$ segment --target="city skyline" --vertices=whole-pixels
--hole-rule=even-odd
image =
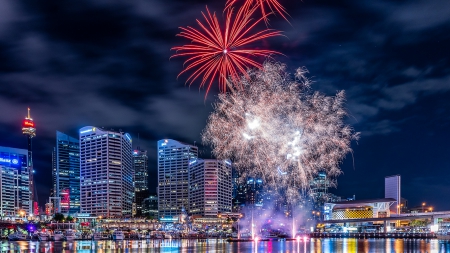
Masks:
[[[192,24],[206,3],[214,11],[220,12],[224,4],[211,1],[173,1],[163,6],[157,1],[151,2],[159,11],[155,12],[132,1],[123,5],[92,0],[80,3],[80,9],[61,4],[34,6],[6,0],[0,9],[0,54],[3,60],[0,64],[0,107],[7,112],[0,116],[0,146],[26,149],[26,137],[21,134],[20,123],[26,114],[26,108],[31,107],[38,134],[33,140],[33,160],[36,171],[35,178],[41,207],[48,196],[51,186],[47,179],[51,176],[51,155],[55,142],[55,131],[61,131],[71,136],[78,136],[78,129],[89,124],[129,132],[139,146],[148,151],[151,178],[156,178],[157,170],[155,141],[168,138],[199,145],[200,157],[210,157],[208,148],[200,146],[200,135],[218,90],[212,90],[205,102],[204,91],[184,86],[184,80],[175,78],[182,67],[182,61],[175,59],[169,61],[170,47],[182,44],[175,36],[180,25]],[[448,179],[444,176],[450,165],[447,154],[450,150],[450,134],[447,129],[450,124],[448,101],[450,86],[449,35],[444,33],[450,25],[448,4],[443,0],[373,4],[366,0],[359,4],[329,1],[311,2],[285,2],[291,18],[292,27],[282,19],[271,20],[271,25],[284,30],[289,39],[280,38],[273,48],[289,56],[275,59],[287,63],[290,71],[304,65],[317,83],[313,88],[331,94],[345,88],[347,95],[347,107],[351,116],[348,123],[363,135],[359,142],[352,144],[353,154],[348,156],[341,167],[344,173],[338,179],[338,188],[330,191],[344,197],[356,195],[357,199],[383,197],[384,176],[402,174],[402,194],[413,206],[425,201],[440,209],[449,210],[450,204],[442,201],[440,196],[450,193]],[[152,193],[157,184],[154,180],[150,187]]]

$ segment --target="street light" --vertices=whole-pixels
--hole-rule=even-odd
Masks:
[[[424,201],[422,204],[422,212],[424,212],[425,207],[426,203]]]

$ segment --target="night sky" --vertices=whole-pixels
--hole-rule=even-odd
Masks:
[[[122,130],[133,135],[134,143],[149,151],[150,159],[151,191],[156,192],[156,141],[165,137],[191,143],[201,143],[200,135],[218,92],[215,88],[204,101],[205,91],[195,84],[189,88],[184,83],[187,76],[176,77],[182,69],[183,59],[169,59],[172,54],[171,47],[188,43],[185,39],[176,36],[179,26],[195,25],[206,5],[221,16],[225,0],[117,0],[33,1],[3,0],[0,5],[0,145],[26,149],[26,137],[21,135],[21,122],[29,105],[37,127],[37,137],[33,139],[36,180],[41,206],[47,200],[51,185],[51,153],[55,143],[55,131],[59,130],[77,137],[79,128],[88,125]],[[286,55],[275,59],[287,64],[290,73],[300,66],[306,66],[314,83],[312,88],[333,96],[339,89],[347,92],[348,123],[361,133],[360,141],[352,143],[354,153],[346,158],[342,166],[343,173],[338,179],[338,187],[331,192],[347,198],[355,194],[357,199],[384,197],[384,177],[401,173],[403,197],[408,198],[410,208],[425,201],[437,210],[450,210],[450,131],[450,0],[389,1],[379,0],[340,1],[304,0],[280,0],[289,11],[291,25],[279,17],[271,16],[270,26],[283,31],[286,36],[267,40],[260,47],[279,51]],[[203,157],[210,157],[209,147],[201,147]]]

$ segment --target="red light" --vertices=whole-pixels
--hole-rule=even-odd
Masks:
[[[22,126],[25,127],[30,127],[34,128],[35,126],[34,122],[30,120],[25,119],[24,121],[23,119],[23,123]]]

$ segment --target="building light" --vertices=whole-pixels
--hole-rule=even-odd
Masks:
[[[87,132],[91,132],[94,130],[92,129],[87,129],[89,130],[80,131],[80,134],[89,133]]]

